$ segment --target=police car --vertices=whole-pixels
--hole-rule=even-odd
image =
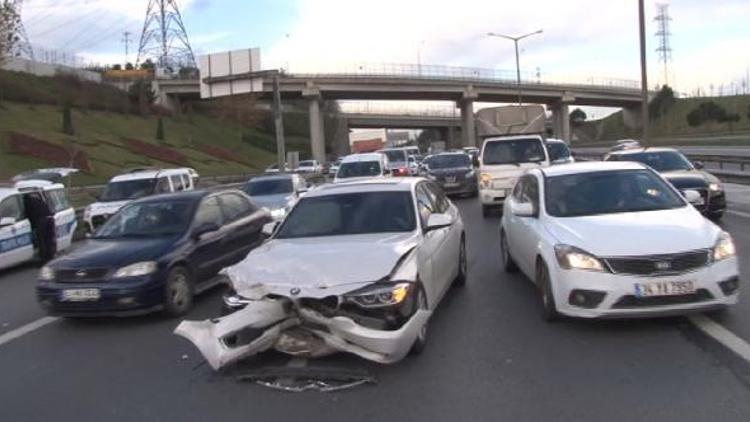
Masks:
[[[124,206],[137,199],[151,195],[194,190],[197,184],[198,174],[193,168],[164,169],[138,168],[116,176],[111,179],[107,185],[104,192],[95,203],[91,204],[85,208],[83,219],[87,230],[93,233]]]
[[[35,228],[26,215],[24,204],[27,196],[36,196],[47,204],[54,214],[57,248],[57,252],[62,251],[70,247],[77,224],[74,210],[67,198],[64,185],[47,180],[20,180],[13,185],[0,188],[0,270],[31,261],[37,256],[39,247],[33,233]]]

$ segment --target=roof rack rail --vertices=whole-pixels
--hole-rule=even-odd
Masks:
[[[135,167],[137,168],[132,168],[124,170],[123,174],[129,174],[142,172],[149,171],[160,171],[163,169],[156,167]]]

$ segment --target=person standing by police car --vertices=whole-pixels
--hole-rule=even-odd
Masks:
[[[38,251],[38,256],[44,264],[49,261],[55,256],[57,251],[56,236],[56,228],[54,214],[47,203],[43,200],[39,194],[29,194],[24,196],[24,206],[26,215],[30,222],[33,230],[33,234]]]

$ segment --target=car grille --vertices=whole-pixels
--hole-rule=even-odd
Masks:
[[[611,308],[615,309],[638,308],[643,307],[664,306],[697,303],[707,301],[714,299],[713,295],[707,289],[699,289],[693,294],[669,296],[647,297],[639,297],[631,295],[625,296],[618,300]]]
[[[65,283],[76,283],[99,282],[105,278],[109,272],[109,269],[105,268],[97,268],[95,269],[81,269],[61,270],[57,270],[55,275],[58,282]]]
[[[605,258],[604,260],[611,270],[615,273],[621,274],[644,275],[654,275],[677,274],[692,271],[708,265],[710,261],[710,250],[698,250],[683,253],[663,255],[656,255],[636,257],[621,257]]]

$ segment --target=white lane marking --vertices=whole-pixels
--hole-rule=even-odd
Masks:
[[[44,317],[25,325],[1,335],[0,336],[0,346],[1,346],[23,336],[59,320],[60,319],[56,317]]]
[[[705,315],[693,315],[688,318],[697,328],[723,345],[750,363],[750,345],[742,339],[721,325]]]
[[[750,213],[740,212],[742,211],[727,210],[726,213],[733,215],[742,217],[746,218],[750,218]]]

